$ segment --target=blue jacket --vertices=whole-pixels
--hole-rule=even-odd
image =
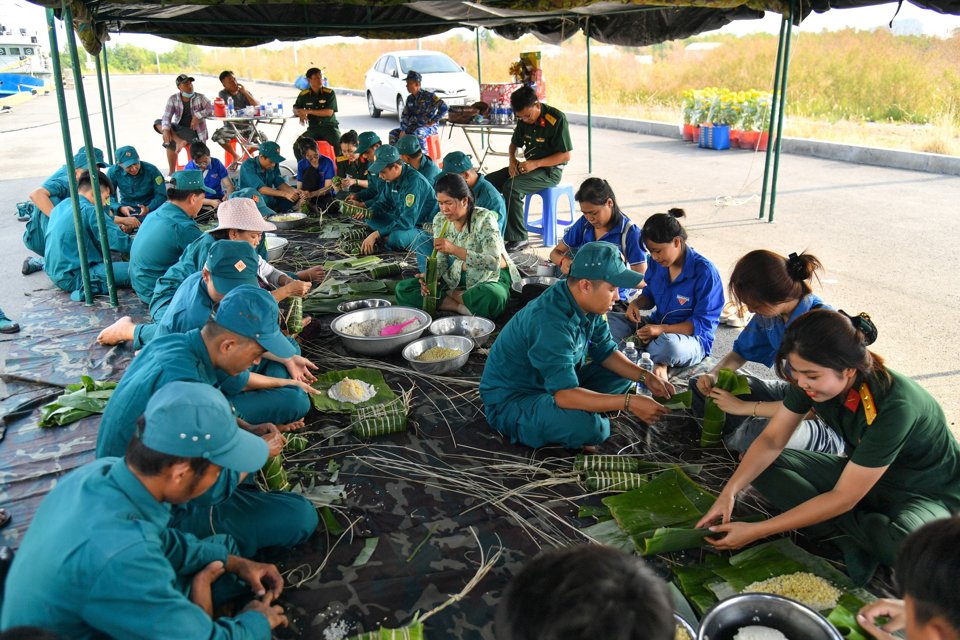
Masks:
[[[659,324],[675,324],[690,321],[694,324],[694,335],[707,355],[711,351],[724,302],[723,285],[716,267],[706,258],[687,245],[684,266],[675,281],[670,281],[669,270],[652,260],[645,275],[646,286],[642,295],[655,303],[655,309],[649,318],[651,322]]]
[[[210,196],[217,199],[223,199],[224,195],[222,180],[230,177],[227,169],[219,159],[211,157],[206,171],[203,172],[203,177],[204,185],[216,192]],[[194,161],[190,160],[184,167],[185,170],[201,170]]]
[[[774,365],[776,355],[782,341],[786,327],[801,315],[815,307],[820,308],[833,309],[814,294],[809,294],[799,301],[798,305],[785,323],[780,316],[772,317],[764,317],[759,314],[755,314],[734,342],[732,350],[748,361],[757,362],[770,367]]]

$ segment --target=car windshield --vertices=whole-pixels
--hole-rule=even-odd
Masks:
[[[449,57],[442,55],[433,55],[429,56],[399,56],[401,71],[401,75],[405,76],[409,71],[413,70],[423,74],[461,72],[461,68]]]

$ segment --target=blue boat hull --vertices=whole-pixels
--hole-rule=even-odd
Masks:
[[[29,92],[42,89],[44,85],[43,79],[24,74],[4,73],[0,73],[0,98],[22,92]]]

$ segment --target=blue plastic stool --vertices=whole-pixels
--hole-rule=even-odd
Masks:
[[[561,183],[556,186],[545,189],[535,193],[528,194],[525,199],[524,210],[525,230],[542,235],[543,245],[549,247],[555,246],[557,242],[556,225],[566,226],[572,224],[574,217],[574,187],[570,184]],[[534,196],[540,196],[542,203],[542,213],[540,219],[535,221],[540,224],[532,224],[529,217],[531,201]],[[557,203],[564,197],[568,200],[570,216],[568,220],[559,220]]]

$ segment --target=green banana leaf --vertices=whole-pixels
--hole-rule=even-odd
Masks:
[[[827,620],[840,631],[845,640],[872,640],[872,636],[857,623],[856,614],[865,603],[854,596],[848,594],[844,594],[835,608],[827,615]]]
[[[672,410],[689,409],[692,404],[692,392],[690,389],[680,392],[667,399],[653,398],[664,406]]]
[[[672,567],[673,573],[680,590],[701,616],[717,602],[717,597],[710,588],[711,581],[716,581],[717,577],[713,570],[717,567],[727,565],[728,561],[727,557],[711,554],[706,556],[703,563],[694,565],[681,565]]]
[[[361,407],[367,407],[389,402],[397,398],[397,394],[388,386],[381,371],[367,368],[355,368],[347,370],[332,371],[319,375],[312,386],[322,391],[320,394],[311,396],[314,407],[320,412],[341,413],[354,413]],[[368,401],[357,404],[337,401],[330,397],[327,391],[333,385],[348,377],[366,382],[374,386],[376,390],[376,395]]]
[[[700,443],[700,447],[710,447],[718,445],[720,442],[726,415],[715,403],[712,398],[707,397],[705,404],[703,423],[703,430]],[[722,368],[717,375],[717,382],[713,387],[725,390],[736,396],[750,394],[750,389],[746,376],[741,375],[732,370]]]
[[[66,386],[66,392],[55,400],[41,407],[40,427],[64,426],[96,413],[103,413],[118,383],[106,381],[97,381],[84,374],[80,383],[73,383]]]
[[[664,527],[632,537],[641,556],[646,556],[697,548],[704,545],[704,538],[712,535],[708,528],[695,528],[696,521],[691,521],[686,527]],[[757,514],[738,520],[744,522],[757,522],[764,518]]]
[[[392,629],[382,628],[377,631],[364,633],[349,638],[346,640],[425,640],[425,633],[423,625],[419,622],[415,622],[410,625],[399,629]]]
[[[617,525],[616,521],[610,519],[582,529],[582,533],[600,544],[616,548],[627,553],[635,553],[635,545],[632,539]]]
[[[610,509],[611,514],[622,529],[627,533],[634,536],[663,527],[694,521],[703,515],[715,501],[715,497],[697,486],[684,472],[677,468],[673,468],[661,473],[644,486],[637,489],[603,499],[602,503]]]
[[[323,267],[325,271],[359,270],[365,270],[378,265],[382,260],[379,256],[367,255],[369,256],[354,257],[335,260],[330,260],[323,263]]]

